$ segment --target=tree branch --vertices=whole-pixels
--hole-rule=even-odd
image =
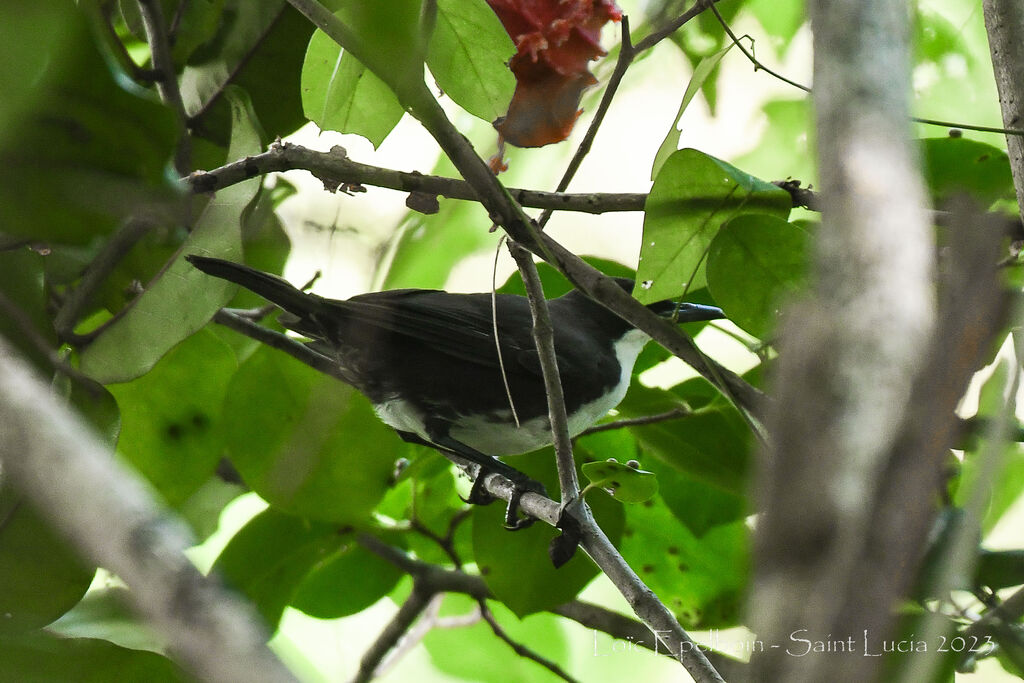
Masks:
[[[1024,125],[1024,6],[1013,0],[984,0],[982,3],[1004,126],[1017,128]],[[1006,140],[1019,208],[1024,212],[1024,137],[1007,135]]]
[[[170,645],[171,655],[197,678],[214,681],[294,681],[294,677],[265,646],[267,637],[254,610],[221,588],[211,579],[203,577],[183,554],[193,543],[182,522],[155,501],[144,481],[120,463],[79,416],[56,401],[47,386],[0,339],[0,443],[4,472],[50,521],[85,556],[115,573],[128,584],[136,608]]]
[[[195,172],[184,179],[190,190],[198,193],[215,191],[259,175],[296,169],[308,171],[323,182],[326,190],[333,192],[345,185],[369,185],[406,192],[420,192],[459,200],[478,201],[475,190],[464,180],[422,174],[418,172],[404,172],[363,164],[350,159],[342,147],[336,146],[328,152],[320,152],[297,145],[277,141],[264,153],[237,161],[207,172]],[[594,214],[624,211],[643,211],[646,193],[630,193],[612,194],[602,193],[574,194],[510,188],[508,193],[523,206],[582,212]]]
[[[179,140],[175,157],[175,166],[180,176],[189,172],[191,164],[191,152],[189,139],[187,133],[187,116],[178,82],[168,37],[167,27],[159,0],[137,0],[150,50],[152,63],[157,75],[156,85],[161,98],[175,114],[179,128]]]

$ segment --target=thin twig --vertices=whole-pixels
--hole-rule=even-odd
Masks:
[[[648,425],[681,418],[693,413],[687,408],[680,407],[662,413],[634,418],[626,418],[592,426],[579,434],[577,438],[600,432],[619,429],[628,427]]]
[[[483,598],[478,600],[480,615],[489,626],[494,634],[508,645],[519,656],[531,660],[547,669],[563,680],[571,683],[575,683],[575,679],[554,662],[544,657],[530,648],[516,641],[509,636],[497,621]]]
[[[102,249],[85,269],[79,283],[68,295],[54,317],[53,324],[59,338],[63,341],[77,341],[74,334],[74,329],[94,295],[103,285],[110,274],[143,236],[153,227],[149,221],[132,219],[128,221],[125,225],[107,240]]]
[[[175,157],[175,166],[181,176],[189,172],[191,164],[191,149],[187,131],[188,116],[184,106],[170,47],[167,28],[159,0],[137,0],[150,49],[152,64],[158,75],[157,86],[161,99],[172,109],[179,124],[179,140]]]
[[[392,619],[382,631],[372,645],[364,654],[360,662],[359,670],[353,679],[353,683],[362,683],[373,679],[378,668],[388,654],[399,642],[413,624],[430,604],[435,593],[414,582],[413,590]]]
[[[555,452],[560,488],[560,496],[563,507],[578,497],[580,492],[569,432],[567,413],[554,344],[553,327],[540,279],[531,254],[517,244],[509,241],[509,250],[519,269],[527,294],[533,320],[533,336],[542,372],[548,403],[548,414]]]
[[[41,333],[27,313],[7,297],[4,293],[0,291],[0,312],[16,325],[18,329],[28,342],[51,364],[55,371],[75,381],[92,394],[96,395],[101,391],[96,382],[65,361],[54,348],[54,344]]]
[[[733,43],[754,66],[755,71],[761,70],[781,81],[808,94],[813,92],[811,88],[787,77],[767,66],[756,58],[740,41],[714,5],[709,6],[720,24]],[[911,116],[910,120],[917,123],[952,128],[1019,136],[1024,136],[1024,129],[1014,129],[985,126],[952,122]]]
[[[492,593],[480,576],[468,574],[463,571],[447,569],[413,558],[404,551],[387,544],[368,534],[361,534],[357,540],[364,547],[419,580],[436,592],[465,594],[476,599],[493,599]],[[617,639],[630,642],[656,653],[668,656],[673,656],[642,622],[601,606],[578,600],[574,600],[550,609],[551,613],[570,619],[591,630],[603,632]],[[703,648],[718,669],[736,670],[743,664],[707,648]]]
[[[285,353],[314,369],[343,381],[347,381],[338,364],[335,360],[313,350],[304,344],[275,331],[262,326],[230,309],[221,309],[213,317],[214,321],[246,336]]]
[[[630,40],[628,16],[623,16],[621,22],[621,32],[622,36],[619,56],[614,69],[602,98],[586,133],[578,146],[576,151],[557,186],[556,193],[565,191],[592,147],[593,142],[622,80],[636,54]],[[546,209],[537,221],[538,229],[543,230],[553,213],[552,209]]]

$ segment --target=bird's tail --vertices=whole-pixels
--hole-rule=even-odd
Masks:
[[[253,269],[244,265],[220,259],[191,254],[184,257],[196,268],[209,275],[235,283],[252,291],[288,312],[300,317],[316,311],[321,301],[320,297],[302,292],[280,277]]]

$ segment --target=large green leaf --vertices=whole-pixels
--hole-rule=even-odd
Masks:
[[[322,129],[361,135],[369,140],[375,147],[379,146],[404,115],[404,110],[388,86],[364,66],[349,52],[345,51],[322,31],[317,30],[311,38],[302,68],[302,102],[305,115]]]
[[[626,526],[620,548],[624,557],[642,579],[677,616],[686,628],[713,628],[733,626],[738,623],[743,603],[743,595],[748,576],[748,531],[743,521],[717,526],[699,538],[677,520],[659,498],[655,498],[644,503],[626,506]]]
[[[223,435],[220,426],[220,412],[229,381],[237,368],[235,353],[211,331],[202,330],[172,348],[146,375],[129,382],[109,386],[121,411],[121,431],[118,452],[148,478],[170,504],[178,504],[195,492],[214,471],[223,451]]]
[[[155,652],[128,649],[107,641],[88,638],[60,638],[41,631],[12,638],[0,638],[0,660],[4,664],[0,670],[0,680],[21,683],[52,683],[56,681],[145,681],[149,683],[182,683],[193,680],[168,658]]]
[[[503,528],[504,510],[501,504],[474,508],[472,515],[473,552],[481,574],[494,595],[520,617],[550,608],[571,600],[597,573],[597,567],[580,551],[564,566],[554,569],[548,554],[548,546],[557,531],[544,524],[538,523],[522,531],[510,532]],[[552,449],[548,448],[510,459],[513,466],[545,484],[551,492],[557,491],[557,477],[554,471]],[[623,516],[622,505],[603,495],[587,498],[604,532],[615,542],[621,534]]]
[[[336,526],[295,517],[270,508],[257,515],[235,534],[215,562],[212,571],[223,578],[233,587],[241,592],[255,605],[271,631],[275,630],[285,608],[290,602],[295,591],[312,567],[328,559],[341,546],[343,539]],[[335,589],[344,593],[348,587],[339,584]]]
[[[394,565],[355,543],[354,539],[349,539],[326,557],[318,561],[297,588],[292,601],[294,607],[314,617],[328,619],[351,615],[369,607],[389,593],[405,574]]]
[[[185,261],[184,256],[195,252],[237,260],[241,257],[241,226],[245,210],[257,195],[261,179],[254,178],[219,191],[207,205],[194,228],[171,262],[117,320],[102,332],[81,354],[81,369],[102,383],[124,382],[144,374],[173,346],[203,326],[219,308],[229,301],[236,288],[233,284],[206,276]],[[237,159],[259,152],[260,145],[251,106],[241,90],[231,92],[233,112],[232,141],[229,158]]]
[[[85,564],[74,552],[64,538],[57,535],[28,502],[22,499],[7,486],[0,486],[0,605],[0,652],[3,648],[3,638],[11,633],[39,628],[52,622],[74,606],[82,597],[90,585],[95,569]],[[6,662],[0,656],[0,677],[6,668]]]
[[[282,0],[227,0],[221,14],[217,35],[195,51],[181,76],[181,89],[186,108],[193,121],[194,131],[221,144],[227,144],[232,128],[232,107],[225,96],[229,85],[237,85],[245,89],[250,95],[266,136],[270,139],[292,133],[305,122],[300,98],[299,77],[306,46],[313,31],[313,24]]]
[[[729,319],[756,337],[767,340],[775,326],[780,306],[786,297],[799,290],[806,280],[809,236],[801,227],[767,214],[749,214],[735,218],[723,226],[710,245],[707,264],[708,288]]]
[[[999,199],[1015,197],[1008,156],[1005,151],[991,145],[964,138],[945,137],[922,140],[924,175],[934,203],[939,204],[961,193],[966,193],[985,207]]]
[[[101,639],[74,638],[66,639],[41,631],[12,638],[0,638],[0,680],[12,683],[52,683],[56,681],[145,681],[149,683],[185,683],[193,679],[167,658],[154,652],[124,648]]]
[[[743,496],[747,491],[750,466],[749,446],[750,434],[748,427],[734,407],[719,396],[712,402],[696,407],[693,403],[703,400],[701,388],[706,382],[698,379],[681,384],[671,393],[634,384],[617,410],[625,417],[639,417],[661,413],[674,408],[690,408],[693,412],[678,419],[641,426],[630,427],[630,431],[636,436],[645,455],[654,457],[706,486],[734,496]],[[645,460],[645,468],[652,469],[651,464]]]
[[[172,215],[181,197],[166,169],[177,139],[177,125],[171,111],[153,98],[125,89],[117,81],[94,43],[84,19],[78,11],[52,13],[53,26],[41,22],[48,14],[38,9],[28,9],[22,17],[16,8],[5,3],[1,20],[0,38],[9,30],[25,32],[4,45],[6,61],[8,46],[13,46],[15,63],[5,62],[5,73],[16,73],[22,84],[32,84],[30,93],[21,86],[12,87],[13,100],[0,107],[0,117],[6,119],[0,139],[0,231],[36,240],[83,244],[98,234],[108,233],[129,215]],[[40,52],[32,57],[27,54],[28,45]],[[27,18],[41,23],[23,23]]]
[[[708,249],[720,226],[738,215],[746,213],[763,213],[785,218],[791,206],[790,196],[783,190],[749,175],[729,164],[693,149],[684,149],[675,152],[666,160],[654,183],[645,205],[644,234],[637,277],[641,285],[634,294],[644,304],[674,297],[685,291],[702,287],[705,281],[703,266]]]
[[[82,46],[73,38],[78,22],[77,11],[71,3],[52,3],[33,0],[8,0],[0,6],[0,42],[4,47],[4,68],[0,70],[0,92],[4,93],[0,101],[0,149],[4,148],[5,142],[12,131],[13,125],[32,104],[39,95],[39,77],[47,71],[64,69],[66,63],[76,58],[75,51],[68,45]]]
[[[274,506],[303,517],[348,524],[363,523],[386,492],[396,459],[404,452],[404,444],[376,418],[368,401],[358,391],[269,347],[261,346],[243,363],[229,385],[223,415],[229,456],[247,484]]]
[[[505,114],[515,87],[515,78],[506,64],[516,51],[515,46],[494,12],[483,0],[439,0],[437,4],[437,21],[429,46],[427,64],[441,89],[468,112],[488,122]]]

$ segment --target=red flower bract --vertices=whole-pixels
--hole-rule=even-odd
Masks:
[[[599,43],[601,27],[609,20],[618,21],[622,13],[612,0],[487,0],[516,44],[517,52],[510,62],[510,66],[517,79],[517,86],[507,114],[495,122],[495,127],[509,144],[521,147],[536,147],[563,140],[568,136],[580,112],[578,106],[583,90],[597,82],[587,69],[588,62],[605,54]]]

